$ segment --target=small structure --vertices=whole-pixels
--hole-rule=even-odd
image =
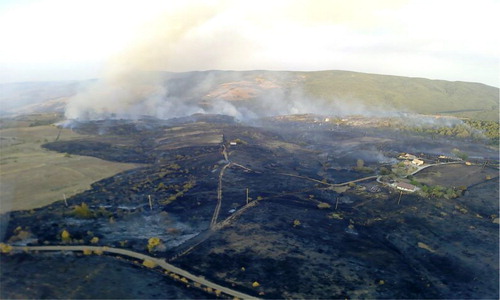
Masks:
[[[231,141],[230,144],[232,146],[236,146],[237,144],[237,142],[235,141]]]
[[[404,153],[402,154],[397,158],[401,159],[410,160],[419,159],[416,156],[408,153]]]
[[[461,159],[456,157],[452,157],[443,155],[439,155],[438,158],[438,159],[442,160],[455,161],[460,161]]]
[[[411,184],[403,182],[399,182],[395,184],[396,189],[403,191],[410,192],[415,192],[418,188],[415,186]]]
[[[424,164],[424,161],[420,159],[416,158],[412,160],[412,164],[418,166],[420,166]]]

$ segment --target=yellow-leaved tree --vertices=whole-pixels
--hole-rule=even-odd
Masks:
[[[151,252],[155,251],[155,248],[162,244],[160,238],[156,237],[151,237],[148,241],[148,243],[147,248],[149,252]]]
[[[65,229],[61,232],[61,238],[64,243],[68,243],[71,242],[71,236],[69,232]]]

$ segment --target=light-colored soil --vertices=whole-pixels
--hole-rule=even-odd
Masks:
[[[55,140],[60,130],[54,126],[37,126],[35,127],[19,127],[0,130],[0,213],[16,210],[31,209],[43,206],[63,199],[64,195],[68,197],[81,192],[89,188],[91,183],[123,171],[137,167],[137,164],[128,164],[111,162],[91,157],[68,155],[43,149],[41,145]],[[68,129],[63,129],[60,134],[59,140],[69,140],[83,137]]]

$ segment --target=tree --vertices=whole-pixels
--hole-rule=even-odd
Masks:
[[[468,158],[468,154],[464,152],[460,151],[460,150],[455,148],[455,149],[452,150],[452,153],[459,158],[463,160],[467,160]]]
[[[11,252],[13,248],[11,247],[13,246],[4,243],[0,243],[0,253],[7,253]]]
[[[64,243],[68,243],[71,242],[71,236],[69,232],[65,229],[61,232],[61,238]]]
[[[149,252],[154,252],[156,248],[160,245],[161,245],[161,241],[160,238],[156,237],[153,237],[148,240],[147,248]]]
[[[391,174],[391,171],[385,167],[381,167],[379,171],[379,174],[382,175],[387,175]]]

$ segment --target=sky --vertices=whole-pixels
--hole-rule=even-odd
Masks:
[[[110,72],[152,71],[235,70],[342,70],[456,81],[478,82],[499,87],[500,40],[498,36],[500,5],[498,0],[451,1],[447,0],[255,0],[212,1],[155,0],[0,0],[0,82],[74,80],[105,77]]]

